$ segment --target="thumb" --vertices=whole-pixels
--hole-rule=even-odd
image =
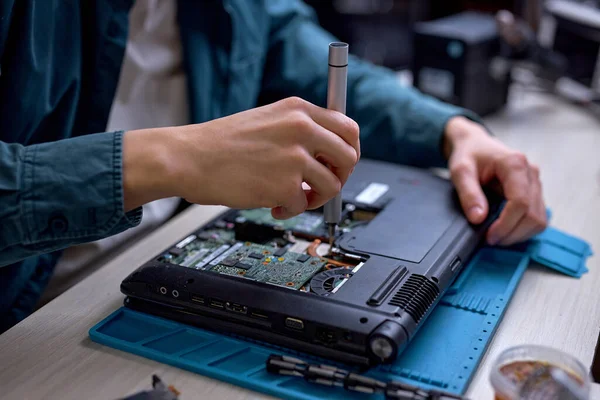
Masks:
[[[461,205],[469,221],[474,224],[479,224],[483,222],[488,212],[488,203],[481,186],[478,176],[477,167],[474,161],[464,158],[455,161],[450,167],[451,179],[457,191]]]

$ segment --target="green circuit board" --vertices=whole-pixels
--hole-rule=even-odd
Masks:
[[[232,248],[210,264],[216,264],[209,271],[230,275],[240,276],[257,281],[286,287],[294,289],[299,289],[327,264],[319,258],[297,253],[287,252],[281,255],[277,255],[277,248],[259,245],[248,242]]]
[[[196,269],[203,269],[222,274],[237,276],[257,281],[286,287],[294,289],[299,289],[327,264],[321,258],[293,252],[288,252],[280,248],[248,242],[243,243],[232,241],[231,233],[224,231],[204,231],[201,237],[192,235],[183,240],[159,258],[161,261]]]
[[[199,231],[185,238],[158,257],[159,261],[195,269],[199,269],[285,287],[298,290],[307,285],[311,278],[324,269],[328,261],[320,257],[313,257],[305,253],[308,243],[305,239],[319,238],[327,233],[322,214],[307,212],[290,219],[281,221],[272,218],[270,209],[239,210],[234,218],[216,221],[210,228]],[[246,222],[273,228],[273,237],[258,234],[252,239],[251,231],[256,228]],[[306,246],[301,246],[295,251],[287,251],[287,248],[295,247],[296,239],[281,235],[282,230],[300,233],[300,245],[304,239]],[[364,222],[345,219],[339,226],[342,232],[349,230],[355,225]],[[249,229],[240,233],[238,227]],[[303,232],[306,236],[301,240]]]
[[[278,220],[272,217],[270,209],[260,208],[261,209],[241,210],[239,213],[239,217],[253,222],[258,224],[277,227],[283,230],[300,231],[310,233],[320,231],[324,229],[324,223],[323,216],[320,214],[309,212],[305,212],[299,215],[286,220]]]
[[[210,261],[226,251],[231,247],[234,237],[234,233],[226,230],[208,230],[201,233],[200,237],[196,235],[191,235],[179,243],[162,256],[160,260],[166,262],[192,268],[204,268],[207,264]]]

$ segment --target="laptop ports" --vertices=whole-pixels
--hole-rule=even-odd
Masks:
[[[210,299],[209,304],[210,306],[215,308],[224,309],[224,303],[221,301],[217,299]]]
[[[228,302],[225,304],[225,308],[229,311],[241,314],[247,314],[247,307],[236,303],[232,303]]]
[[[191,301],[200,304],[205,304],[205,300],[204,297],[201,296],[191,295]]]
[[[256,311],[252,311],[250,314],[251,317],[259,319],[267,320],[270,318],[266,315]]]
[[[285,320],[285,326],[288,328],[295,330],[303,330],[304,328],[304,323],[302,320],[294,318],[288,317]]]
[[[337,340],[336,335],[334,331],[329,329],[319,327],[316,332],[316,336],[317,340],[323,343],[327,344],[331,344],[337,342]]]

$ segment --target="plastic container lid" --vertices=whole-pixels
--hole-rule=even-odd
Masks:
[[[503,400],[520,400],[538,398],[543,398],[549,400],[569,398],[570,399],[585,400],[589,399],[590,380],[588,371],[578,360],[566,353],[549,347],[534,345],[523,345],[506,349],[494,363],[490,376],[490,380],[496,394],[496,399]],[[551,393],[557,393],[554,397]]]

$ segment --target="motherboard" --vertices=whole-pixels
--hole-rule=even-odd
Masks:
[[[345,253],[320,241],[326,239],[326,228],[322,216],[316,212],[308,212],[284,221],[274,219],[268,209],[232,211],[206,228],[187,237],[159,257],[158,261],[236,277],[297,290],[324,295],[333,292],[353,275],[364,259],[357,255]],[[356,226],[365,222],[352,220],[351,207],[346,214],[344,221],[340,226],[340,234],[349,232]]]
[[[236,275],[262,282],[296,289],[300,289],[303,285],[327,264],[320,257],[312,257],[306,254],[284,253],[285,249],[278,249],[268,246],[259,245],[246,242],[212,268],[211,271],[230,275]]]

